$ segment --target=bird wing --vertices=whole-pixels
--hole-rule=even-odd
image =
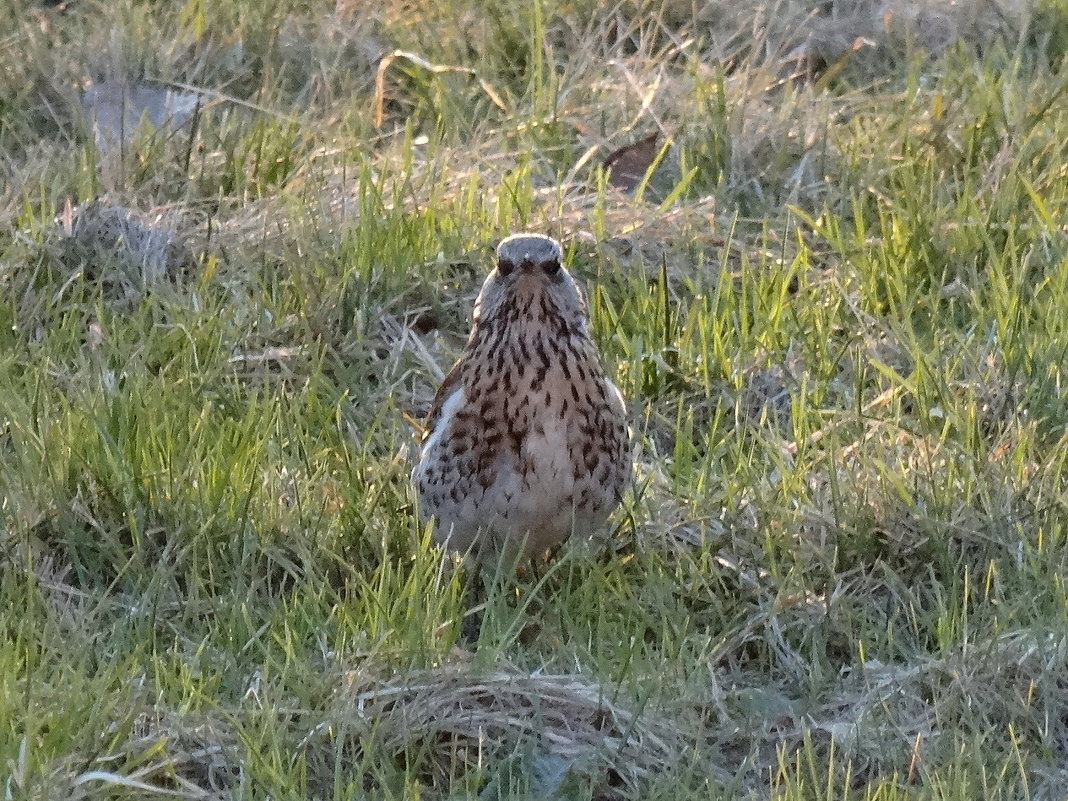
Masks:
[[[444,378],[438,388],[432,401],[430,410],[425,419],[422,438],[424,442],[436,428],[444,405],[460,380],[462,359],[456,361]]]

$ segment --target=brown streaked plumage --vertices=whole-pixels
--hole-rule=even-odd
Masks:
[[[623,398],[601,368],[599,354],[589,335],[585,298],[562,263],[562,249],[554,239],[536,234],[517,234],[502,241],[496,250],[496,267],[488,276],[475,303],[470,336],[465,349],[438,389],[428,416],[420,458],[412,474],[422,519],[436,518],[435,540],[454,550],[510,559],[542,553],[564,541],[574,532],[584,535],[599,527],[618,504],[631,472],[631,457]]]

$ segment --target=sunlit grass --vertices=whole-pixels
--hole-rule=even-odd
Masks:
[[[902,1],[873,18],[864,3],[838,2],[822,17],[805,4],[645,3],[424,4],[76,2],[30,9],[0,0],[0,177],[0,785],[10,798],[603,798],[946,799],[1056,797],[1068,780],[1065,470],[1068,460],[1063,374],[1068,346],[1068,117],[1064,110],[1065,9],[1050,2],[1019,10]],[[463,641],[466,580],[415,519],[408,477],[417,441],[413,426],[464,340],[472,302],[497,239],[521,228],[557,235],[589,293],[593,333],[628,402],[637,455],[634,483],[606,536],[566,547],[553,561],[488,590],[478,642]],[[81,91],[107,82],[172,91],[195,105],[186,123],[108,139],[83,112]],[[637,197],[614,188],[601,160],[656,129],[667,144]],[[193,261],[136,262],[123,220],[151,227]],[[93,199],[108,205],[118,228],[88,246],[74,235],[78,212]]]

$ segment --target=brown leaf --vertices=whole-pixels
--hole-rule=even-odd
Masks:
[[[655,160],[659,151],[658,140],[660,131],[655,131],[639,141],[619,148],[606,157],[602,164],[610,184],[627,192],[633,192],[641,182],[649,168]]]

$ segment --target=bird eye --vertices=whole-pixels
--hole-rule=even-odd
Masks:
[[[548,275],[552,276],[559,272],[561,268],[561,264],[559,260],[555,259],[551,259],[542,264],[543,271]]]
[[[515,266],[513,262],[503,259],[499,259],[497,263],[497,269],[500,275],[506,276],[513,272],[515,268]]]

